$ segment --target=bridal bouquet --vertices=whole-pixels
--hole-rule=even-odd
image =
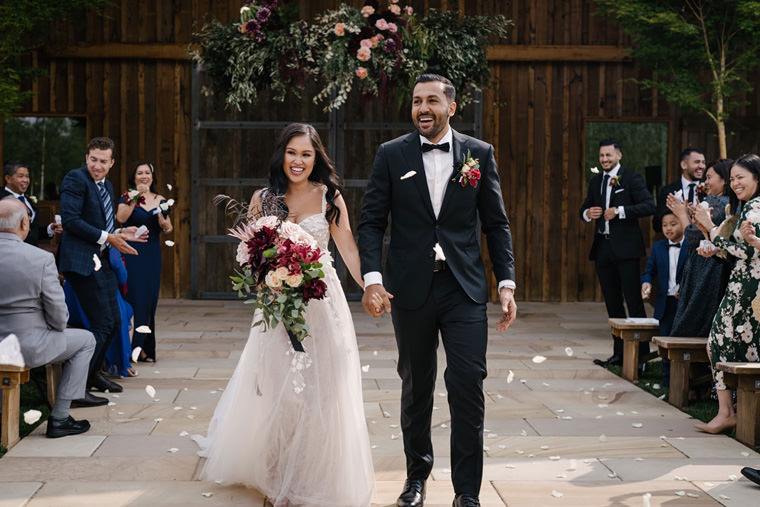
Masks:
[[[274,216],[264,216],[243,226],[230,230],[230,235],[241,240],[237,250],[236,260],[241,267],[231,279],[240,297],[247,297],[246,302],[261,310],[262,318],[253,325],[263,325],[265,330],[283,322],[295,350],[304,351],[301,343],[310,333],[303,315],[310,300],[324,298],[327,285],[323,282],[322,257],[330,254],[321,251],[313,237],[293,222],[281,220]]]

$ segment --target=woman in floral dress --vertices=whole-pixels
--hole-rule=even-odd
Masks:
[[[736,426],[736,414],[733,407],[732,396],[724,382],[723,373],[714,369],[717,362],[757,362],[760,343],[760,302],[757,298],[760,279],[760,250],[744,238],[751,236],[745,222],[751,223],[756,236],[760,231],[760,157],[751,153],[738,159],[730,170],[730,185],[743,205],[737,222],[727,239],[721,235],[721,227],[713,224],[707,211],[699,206],[696,212],[696,219],[709,230],[711,240],[719,250],[737,259],[731,272],[727,289],[713,322],[708,341],[708,347],[719,404],[718,414],[708,423],[695,425],[697,429],[710,433],[719,433]]]

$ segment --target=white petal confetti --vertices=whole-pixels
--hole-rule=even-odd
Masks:
[[[686,492],[682,490],[678,490],[680,491],[675,491],[675,495],[680,496],[685,496]]]
[[[204,497],[209,498],[213,496],[213,493],[211,492],[203,492],[202,495]]]
[[[448,427],[447,424],[443,423],[445,424],[441,424],[440,427],[444,429],[446,429]]]
[[[184,408],[181,406],[176,406],[172,408],[176,411],[182,410]]]
[[[131,357],[132,361],[133,362],[137,362],[139,358],[140,353],[142,349],[140,346],[138,346],[133,349]]]
[[[175,244],[175,242],[171,240],[166,240],[165,239],[164,244],[169,247],[173,247]]]
[[[541,355],[537,355],[532,358],[532,362],[536,364],[540,364],[544,362],[546,359],[547,358]]]
[[[691,498],[698,498],[699,496],[698,494],[691,492],[689,492],[685,495]]]
[[[553,490],[551,494],[552,496],[556,498],[560,498],[563,497],[563,493],[560,492],[556,490]]]
[[[599,437],[600,442],[606,442],[607,440],[607,436],[605,434],[601,434]]]
[[[565,350],[565,352],[568,357],[572,357],[574,354],[574,352],[572,348],[570,347],[566,347]]]
[[[172,186],[172,185],[167,183],[166,185],[167,189],[171,191],[173,187]]]
[[[651,505],[650,500],[652,496],[651,493],[645,493],[642,497],[642,507],[651,507]]]
[[[140,333],[147,334],[151,333],[151,331],[150,327],[146,325],[143,325],[136,328],[135,331]]]
[[[605,403],[601,403],[597,405],[599,409],[600,408],[607,408],[609,405]]]
[[[116,404],[117,403],[111,401],[109,402],[108,402],[107,406],[115,406]]]
[[[397,440],[399,437],[400,436],[396,434],[392,434],[391,437],[392,440]]]
[[[519,455],[521,455],[525,453],[523,452],[525,451],[517,449],[519,450],[515,450],[515,453]]]
[[[522,429],[520,433],[522,437],[523,435],[524,437],[528,435],[527,430],[523,429]]]
[[[172,453],[176,453],[178,450],[178,448],[173,448],[175,447],[168,449],[167,452]]]
[[[549,460],[556,461],[560,460],[562,458],[559,456],[551,456],[550,455]]]
[[[706,487],[713,487],[714,485],[714,483],[710,482],[705,482],[702,484]]]
[[[369,372],[370,366],[369,364],[361,366],[362,372],[366,373]]]
[[[745,457],[749,456],[749,453],[747,451],[743,451],[742,450],[741,455]]]
[[[729,500],[732,499],[728,496],[720,493],[719,498],[725,500]]]
[[[99,271],[101,269],[102,265],[100,260],[97,254],[93,254],[94,269],[95,271]]]
[[[197,406],[193,406],[189,407],[190,409],[191,410],[197,410]]]
[[[155,398],[156,392],[155,388],[151,385],[146,385],[145,390],[147,394],[150,398]]]
[[[373,356],[378,356],[379,352],[376,350],[374,351],[373,352]]]
[[[641,423],[632,423],[632,427],[637,428],[642,428],[643,426],[643,424]]]
[[[556,478],[563,479],[567,478],[567,475],[565,474],[559,474],[555,476]]]
[[[527,380],[525,379],[520,379],[520,382],[523,384],[527,384]]]
[[[120,398],[120,395],[118,394],[113,394],[111,395],[115,398]]]
[[[577,466],[576,461],[575,459],[570,459],[568,468],[566,468],[566,471],[575,471]]]
[[[31,425],[35,423],[40,419],[42,414],[41,411],[32,409],[25,412],[23,417],[26,424]]]
[[[155,417],[154,422],[159,422],[163,421],[163,418],[162,418],[158,417],[160,418],[156,418]]]
[[[652,385],[652,388],[657,389],[655,390],[659,390],[662,387],[658,384],[656,383]]]
[[[613,479],[617,477],[617,474],[614,472],[610,473],[608,475],[609,478]]]
[[[622,411],[618,411],[617,410],[616,415],[621,416],[625,415]]]
[[[539,448],[543,450],[548,450],[549,448],[549,446],[547,445],[543,445]]]
[[[729,480],[733,482],[737,481],[738,479],[736,475],[732,474],[730,475],[729,476]]]
[[[507,383],[512,383],[514,379],[514,372],[511,370],[509,370],[507,377]]]
[[[179,433],[179,436],[182,437],[188,436],[190,434],[186,431],[183,431]]]
[[[516,468],[515,466],[511,464],[507,464],[506,466],[505,464],[505,468],[509,469],[511,470]]]

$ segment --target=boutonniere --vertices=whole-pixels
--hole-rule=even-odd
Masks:
[[[139,191],[135,189],[129,189],[123,193],[122,197],[126,203],[133,203],[137,205],[141,205],[145,203],[145,197],[140,195]]]
[[[462,187],[466,187],[468,184],[474,188],[476,187],[481,176],[479,169],[479,159],[472,157],[469,150],[463,158],[460,169],[456,172],[455,177],[451,180],[459,183]]]
[[[707,195],[707,186],[706,182],[702,182],[697,185],[696,190],[696,194],[699,200],[700,200],[704,199]]]
[[[38,201],[37,197],[33,195],[30,195],[28,198],[28,199],[32,204],[37,205]]]
[[[620,186],[621,182],[621,178],[622,179],[620,175],[616,175],[612,177],[611,178],[609,182],[609,186],[614,187],[612,188]]]

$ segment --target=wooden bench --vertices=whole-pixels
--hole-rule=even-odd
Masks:
[[[724,381],[727,386],[737,390],[737,415],[736,438],[741,442],[753,448],[760,443],[760,363],[728,362],[730,363],[718,362],[716,368],[724,373]]]
[[[640,361],[645,362],[657,356],[657,353],[650,353],[640,359],[639,355],[639,343],[644,342],[650,342],[652,337],[658,334],[659,330],[659,324],[655,322],[651,322],[654,319],[646,319],[650,322],[643,323],[634,321],[624,318],[611,318],[607,321],[611,327],[613,336],[623,340],[623,363],[622,374],[623,378],[632,382],[638,380],[638,366]]]
[[[671,360],[670,373],[670,382],[668,399],[669,403],[681,410],[687,406],[692,370],[691,365],[699,363],[709,363],[707,352],[707,337],[670,337],[654,336],[651,341],[658,346],[659,355],[663,358]]]
[[[20,424],[20,386],[30,380],[30,368],[7,365],[0,365],[0,388],[2,392],[2,414],[0,422],[2,426],[0,433],[0,444],[8,450],[20,440],[19,434]],[[62,363],[51,363],[46,365],[47,391],[47,397],[51,406],[53,405],[58,385],[60,381],[62,370]]]

